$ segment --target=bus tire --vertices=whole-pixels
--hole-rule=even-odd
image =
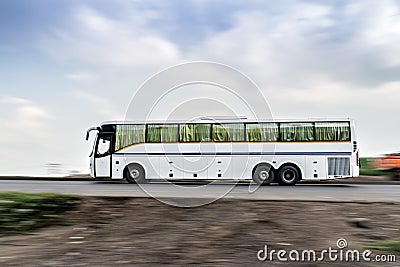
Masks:
[[[126,171],[126,180],[130,183],[142,184],[147,183],[147,181],[145,177],[145,172],[142,166],[138,164],[131,164],[127,166]]]
[[[257,166],[253,174],[252,180],[257,184],[262,185],[267,185],[271,183],[274,179],[274,171],[272,167],[266,164],[262,164]]]
[[[277,179],[276,179],[279,184],[287,186],[294,185],[300,180],[300,172],[297,167],[296,167],[292,165],[286,165],[284,166],[283,166],[279,169]]]

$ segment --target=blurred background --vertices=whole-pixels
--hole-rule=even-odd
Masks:
[[[263,91],[276,118],[322,118],[351,117],[357,120],[363,174],[382,174],[382,169],[394,169],[375,162],[376,157],[400,151],[399,131],[400,93],[400,3],[394,0],[376,1],[306,1],[179,1],[136,1],[42,0],[38,1],[2,0],[0,4],[0,121],[2,128],[0,135],[0,175],[72,175],[88,173],[88,157],[92,143],[84,141],[85,130],[107,120],[123,119],[130,99],[140,85],[153,74],[172,65],[195,60],[215,61],[232,66],[249,76]]]

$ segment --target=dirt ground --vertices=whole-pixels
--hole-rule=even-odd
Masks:
[[[231,200],[220,200],[208,205],[196,208],[180,208],[166,205],[150,198],[100,198],[88,197],[75,209],[63,215],[62,220],[68,222],[68,226],[54,226],[41,229],[30,234],[0,237],[0,266],[158,266],[162,265],[183,266],[194,264],[201,264],[205,266],[287,266],[289,262],[269,261],[259,261],[256,253],[268,244],[268,249],[301,250],[309,249],[318,250],[337,248],[336,241],[340,238],[346,238],[349,249],[365,249],[365,245],[375,241],[391,239],[400,239],[400,204],[392,203],[356,203],[288,202]],[[294,263],[289,265],[312,266],[400,266],[400,257],[397,255],[397,263],[338,262]]]

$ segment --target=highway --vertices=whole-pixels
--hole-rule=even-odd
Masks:
[[[5,192],[16,191],[30,193],[46,192],[74,194],[89,196],[132,197],[180,198],[194,198],[217,199],[221,197],[231,199],[272,200],[322,201],[347,202],[359,201],[364,202],[400,202],[400,185],[380,185],[358,184],[300,184],[290,187],[286,187],[274,185],[258,187],[252,184],[205,184],[201,185],[191,184],[182,184],[158,183],[139,185],[123,183],[107,182],[83,181],[47,181],[25,180],[0,180],[0,191]]]

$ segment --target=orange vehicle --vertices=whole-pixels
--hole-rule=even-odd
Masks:
[[[380,169],[386,172],[390,175],[392,179],[396,180],[400,180],[400,153],[391,153],[393,154],[388,154],[382,157],[378,158],[374,161],[374,166],[375,168]]]

